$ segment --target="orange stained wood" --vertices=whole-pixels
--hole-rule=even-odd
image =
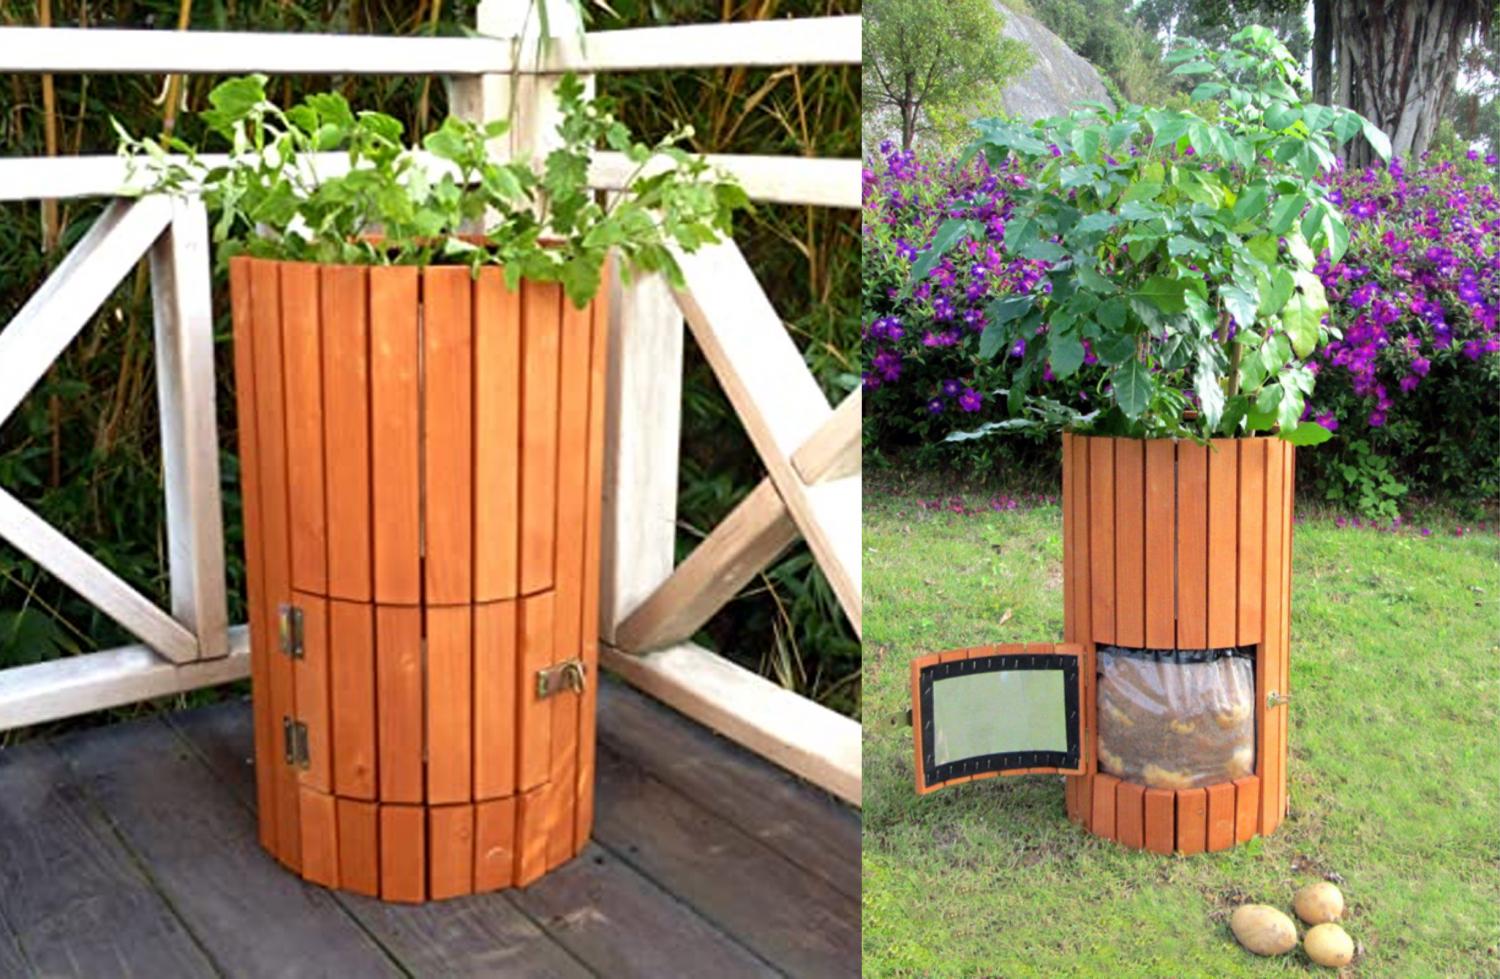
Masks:
[[[536,679],[538,672],[560,660],[556,653],[556,609],[555,594],[550,591],[520,599],[518,661],[520,669],[517,679],[518,725],[516,738],[517,760],[517,790],[528,791],[547,783],[550,773],[553,699],[541,699],[537,693]]]
[[[339,798],[336,805],[340,888],[373,897],[380,893],[378,808],[375,803]]]
[[[302,611],[303,644],[302,655],[293,660],[297,717],[307,728],[308,763],[300,770],[299,779],[303,785],[325,793],[332,791],[332,728],[330,719],[328,602],[321,597],[294,592],[293,601]]]
[[[415,606],[421,602],[420,443],[418,288],[417,269],[410,267],[381,267],[370,269],[371,432],[374,581],[375,598],[378,603]]]
[[[506,601],[476,605],[474,611],[474,795],[481,800],[512,796],[516,787],[517,678],[520,674],[517,656],[517,619],[515,602]]]
[[[1170,854],[1173,850],[1176,840],[1175,825],[1176,794],[1173,790],[1149,788],[1144,793],[1145,826],[1144,831],[1146,848],[1157,853]]]
[[[426,605],[465,605],[473,600],[473,319],[471,309],[472,278],[469,269],[459,266],[428,267],[422,271],[423,421],[424,511]]]
[[[1234,781],[1235,793],[1235,843],[1242,843],[1248,841],[1259,833],[1260,791],[1260,779],[1255,776],[1247,776]]]
[[[340,886],[336,804],[333,796],[304,785],[300,792],[302,875],[307,881],[335,889]]]
[[[1139,849],[1145,845],[1145,820],[1144,803],[1145,787],[1136,784],[1120,781],[1116,788],[1115,816],[1116,824],[1116,837],[1123,845]]]
[[[278,634],[280,607],[291,600],[286,428],[284,406],[279,277],[278,263],[255,259],[250,272],[251,302],[254,319],[251,330],[255,361],[258,452],[260,459],[260,510],[265,581],[262,632],[269,646]],[[277,858],[295,870],[300,864],[298,777],[293,767],[274,766]],[[268,657],[270,711],[276,734],[284,720],[296,718],[295,687],[291,660],[275,652]]]
[[[1074,561],[1075,600],[1074,609],[1077,623],[1074,630],[1074,642],[1092,642],[1092,605],[1090,568],[1094,554],[1091,544],[1089,496],[1090,490],[1089,463],[1089,439],[1074,435],[1072,442],[1074,469],[1074,497],[1070,510],[1079,533]]]
[[[1282,654],[1280,660],[1281,676],[1279,690],[1285,695],[1290,696],[1290,627],[1292,598],[1293,538],[1292,530],[1295,498],[1295,447],[1285,443],[1282,447],[1284,462],[1283,547],[1282,579],[1280,583],[1280,593],[1283,599],[1280,632]],[[1285,816],[1288,804],[1288,788],[1289,774],[1287,768],[1290,707],[1284,705],[1278,708],[1283,756],[1278,786],[1279,801],[1276,811],[1278,824]]]
[[[291,582],[294,589],[319,594],[327,592],[327,538],[325,512],[322,365],[319,319],[319,278],[316,264],[288,262],[279,264],[284,366],[286,441],[291,471],[288,486],[291,556]]]
[[[519,586],[522,593],[530,595],[553,586],[556,539],[558,440],[560,329],[563,295],[559,285],[528,282],[523,283],[522,334],[522,371],[521,388],[525,421],[521,433],[521,508]]]
[[[1114,453],[1115,475],[1114,553],[1115,569],[1115,643],[1122,646],[1141,647],[1145,645],[1145,542],[1144,507],[1145,442],[1136,440],[1117,440]]]
[[[379,809],[379,836],[381,887],[380,895],[383,900],[412,903],[424,901],[427,897],[426,879],[427,873],[424,806],[382,805]]]
[[[1207,574],[1208,552],[1207,447],[1181,441],[1177,446],[1177,640],[1176,647],[1183,649],[1203,649],[1207,641]]]
[[[433,806],[428,808],[429,820],[430,887],[429,898],[439,900],[473,893],[475,888],[474,862],[475,856],[475,806],[466,805]]]
[[[1176,643],[1176,446],[1171,440],[1157,439],[1145,443],[1144,508],[1144,603],[1145,645],[1149,648],[1173,648]]]
[[[377,706],[380,798],[384,802],[420,803],[423,799],[423,761],[422,615],[419,608],[381,606],[376,609]]]
[[[1213,648],[1235,646],[1237,627],[1237,588],[1238,446],[1232,442],[1216,440],[1208,448],[1208,486],[1207,645]]]
[[[474,599],[481,603],[513,598],[518,592],[517,564],[520,496],[521,366],[521,292],[507,290],[500,268],[483,268],[473,288],[474,330],[474,541]]]
[[[1110,840],[1116,839],[1116,800],[1118,791],[1119,779],[1108,774],[1099,774],[1092,777],[1092,809],[1089,821],[1089,829],[1095,834]]]
[[[455,607],[428,607],[426,618],[426,703],[427,802],[432,805],[467,802],[473,799],[472,758],[473,699],[472,610],[466,605]]]
[[[511,886],[514,882],[517,860],[515,841],[517,805],[514,797],[476,803],[475,808],[475,840],[474,873],[476,891],[482,892]]]
[[[332,711],[334,792],[342,797],[372,800],[377,797],[376,701],[376,647],[373,608],[367,604],[333,600],[329,602],[329,643],[332,680]]]
[[[1213,852],[1226,849],[1234,845],[1236,786],[1232,783],[1222,783],[1206,787],[1207,820],[1206,849]]]
[[[326,467],[328,582],[329,597],[367,603],[372,597],[370,394],[368,304],[369,270],[352,266],[321,266],[319,296],[321,313],[324,445]]]
[[[255,322],[251,288],[251,260],[242,256],[230,260],[234,367],[237,407],[237,434],[242,490],[249,619],[251,623],[251,669],[253,689],[264,692],[270,689],[271,635],[264,630],[271,617],[266,613],[265,574],[262,553],[260,458],[257,448],[257,409],[253,331]],[[274,758],[273,711],[262,709],[253,711],[255,750],[258,759]],[[273,814],[277,811],[273,765],[262,763],[255,765],[258,813]],[[270,852],[277,852],[277,818],[260,818],[258,822],[260,844]]]
[[[1088,513],[1090,532],[1091,624],[1093,641],[1101,643],[1115,643],[1115,558],[1114,535],[1114,439],[1090,437],[1087,441],[1089,449],[1089,498]]]
[[[515,885],[523,887],[540,878],[548,869],[547,860],[550,837],[548,795],[550,786],[540,785],[517,796],[517,813],[515,842],[516,854]]]
[[[1261,781],[1260,834],[1269,835],[1279,823],[1277,786],[1282,774],[1285,745],[1282,741],[1280,722],[1275,712],[1284,708],[1269,709],[1267,701],[1270,691],[1279,690],[1282,660],[1285,655],[1283,637],[1280,627],[1283,597],[1281,593],[1283,546],[1282,526],[1284,519],[1282,509],[1285,470],[1280,445],[1271,444],[1268,458],[1265,525],[1266,559],[1263,641],[1257,663],[1256,729],[1260,738],[1256,772]]]
[[[1066,432],[1061,435],[1062,445],[1061,462],[1063,486],[1062,505],[1064,515],[1062,529],[1064,573],[1063,578],[1064,610],[1064,641],[1086,641],[1087,637],[1077,635],[1077,615],[1075,605],[1077,598],[1075,554],[1078,540],[1078,528],[1070,509],[1074,499],[1077,474],[1073,458],[1073,443],[1075,436]]]
[[[1201,853],[1206,849],[1208,825],[1207,794],[1204,788],[1176,791],[1177,850],[1185,854]]]
[[[1238,548],[1238,574],[1237,645],[1249,645],[1261,642],[1263,623],[1262,617],[1265,582],[1265,543],[1264,536],[1266,461],[1269,445],[1268,439],[1245,439],[1239,443]]]

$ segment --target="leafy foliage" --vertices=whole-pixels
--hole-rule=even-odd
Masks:
[[[548,153],[538,173],[529,159],[498,162],[489,147],[510,128],[506,119],[479,124],[451,116],[422,141],[426,159],[406,147],[402,122],[381,112],[355,111],[338,92],[313,93],[284,111],[267,98],[265,75],[230,78],[212,90],[202,120],[230,146],[228,163],[204,164],[195,147],[176,137],[136,138],[120,129],[123,150],[153,177],[145,192],[198,192],[217,216],[213,232],[221,262],[238,253],[292,260],[350,264],[430,264],[442,260],[470,265],[501,264],[512,290],[522,278],[561,283],[570,299],[582,308],[597,294],[606,255],[617,250],[629,270],[664,273],[679,287],[683,277],[667,246],[671,242],[689,252],[730,233],[733,212],[749,204],[743,190],[727,174],[711,174],[708,163],[676,145],[689,133],[682,129],[651,146],[634,141],[627,127],[590,99],[576,76],[566,75],[558,86],[561,145]],[[587,185],[590,151],[601,144],[624,154],[637,167],[625,191],[606,208]],[[345,171],[321,174],[311,153],[347,152]],[[669,165],[650,176],[644,172],[659,156]],[[167,155],[173,150],[186,155],[185,163]]]

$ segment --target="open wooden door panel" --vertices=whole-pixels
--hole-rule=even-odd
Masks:
[[[961,649],[921,656],[911,663],[912,720],[915,748],[915,780],[918,794],[992,776],[1049,773],[1076,775],[1085,773],[1088,753],[1084,751],[1084,646],[1077,644],[1014,644]]]

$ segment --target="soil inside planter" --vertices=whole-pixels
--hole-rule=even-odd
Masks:
[[[1164,789],[1189,789],[1227,782],[1254,773],[1254,702],[1255,690],[1253,649],[1149,650],[1103,646],[1098,649],[1098,757],[1100,770],[1137,784]]]

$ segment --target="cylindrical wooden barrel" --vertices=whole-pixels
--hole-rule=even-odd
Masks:
[[[528,282],[510,292],[499,269],[332,266],[236,257],[231,273],[261,843],[284,864],[312,882],[400,901],[420,901],[526,884],[579,852],[592,825],[595,662],[607,317],[603,300],[578,311],[556,285]]]
[[[1286,812],[1287,706],[1294,449],[1277,438],[1214,439],[1207,446],[1187,442],[1064,435],[1063,460],[1065,639],[1092,652],[1102,645],[1148,650],[1194,650],[1253,647],[1255,686],[1255,761],[1253,774],[1223,783],[1184,789],[1155,788],[1132,783],[1098,770],[1097,662],[1088,662],[1084,707],[1089,774],[1067,777],[1066,796],[1068,816],[1097,835],[1160,852],[1219,850],[1275,830]]]

